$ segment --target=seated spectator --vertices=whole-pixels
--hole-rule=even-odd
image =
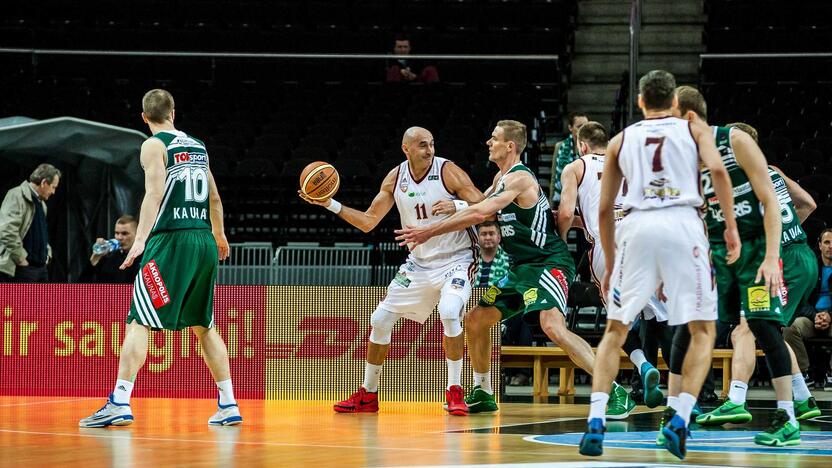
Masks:
[[[578,149],[577,136],[580,126],[589,121],[587,114],[580,112],[573,112],[568,115],[568,125],[569,135],[555,145],[552,163],[551,178],[549,188],[549,194],[551,202],[559,202],[561,189],[561,179],[564,168],[569,164],[580,157]]]
[[[814,303],[814,307],[808,306],[802,308],[797,311],[795,319],[791,325],[784,329],[784,337],[794,352],[800,368],[808,383],[809,377],[810,359],[804,343],[804,338],[823,337],[832,337],[832,327],[830,327],[832,304],[830,297],[830,290],[832,290],[832,228],[827,228],[820,234],[819,247],[821,263],[819,285],[816,289],[817,299]],[[814,373],[821,375],[819,371]]]
[[[410,39],[399,35],[395,40],[393,54],[403,57],[388,65],[386,82],[411,82],[416,81],[424,83],[434,83],[439,81],[439,76],[437,68],[432,65],[425,65],[420,68],[419,63],[415,61],[407,59],[411,49]]]
[[[100,255],[93,253],[90,258],[90,267],[82,278],[86,281],[100,283],[133,283],[135,279],[141,264],[141,254],[131,266],[124,270],[119,269],[133,245],[135,238],[138,221],[133,216],[125,215],[116,220],[114,232],[115,239],[120,243],[119,249]],[[104,244],[106,240],[98,237],[95,244]]]
[[[480,251],[479,266],[477,275],[474,284],[475,287],[489,287],[502,278],[507,272],[509,265],[509,257],[500,246],[501,238],[499,227],[497,223],[493,221],[486,221],[478,226],[478,232]]]

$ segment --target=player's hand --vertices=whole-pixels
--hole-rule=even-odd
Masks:
[[[135,259],[139,257],[143,252],[145,248],[145,241],[141,240],[135,240],[133,244],[124,261],[118,269],[123,270],[130,267],[134,263]]]
[[[451,200],[440,200],[435,203],[432,207],[432,211],[431,212],[433,216],[440,215],[453,215],[456,211],[455,203]]]
[[[229,244],[225,235],[223,231],[218,233],[213,233],[217,245],[218,253],[218,260],[222,261],[228,258],[230,254]]]
[[[24,267],[30,266],[27,260],[28,259],[22,258],[17,264],[17,266]]]
[[[329,206],[331,202],[331,197],[323,200],[314,200],[306,195],[300,190],[298,190],[299,197],[308,203],[315,205],[321,206],[325,208]]]
[[[611,269],[607,269],[604,274],[601,284],[601,289],[602,297],[606,299],[609,293],[610,288],[611,274]]]
[[[427,226],[423,227],[406,226],[406,227],[393,231],[396,235],[395,240],[399,241],[399,246],[406,246],[411,249],[428,241],[433,236],[429,233],[429,229]]]
[[[780,261],[779,257],[772,257],[766,256],[759,268],[756,275],[755,283],[758,283],[762,280],[764,280],[765,286],[771,297],[779,297],[782,280],[782,273],[780,267]]]
[[[657,298],[662,302],[667,302],[667,298],[663,291],[663,283],[661,283],[658,288],[656,292]]]
[[[736,228],[730,229],[726,227],[724,231],[724,239],[726,243],[727,251],[726,260],[728,264],[732,264],[738,260],[741,250],[741,242]]]

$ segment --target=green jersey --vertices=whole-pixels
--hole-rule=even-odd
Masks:
[[[554,218],[548,201],[543,191],[539,189],[539,197],[537,203],[529,208],[522,208],[513,202],[498,212],[497,217],[502,236],[502,246],[512,259],[514,264],[535,263],[561,263],[566,256],[571,262],[571,255],[565,242],[561,239],[556,230]],[[534,177],[534,172],[519,162],[509,170],[503,177],[511,173],[519,171],[527,171]],[[495,194],[501,193],[504,189],[502,177],[498,182]]]
[[[728,172],[733,188],[734,210],[739,235],[741,239],[747,239],[759,237],[764,235],[764,225],[761,205],[752,188],[750,181],[742,168],[738,165],[731,145],[730,134],[731,128],[713,126],[717,146],[724,164]],[[701,175],[703,190],[707,203],[705,217],[710,243],[724,243],[723,231],[725,227],[723,213],[716,196],[709,170],[703,169]]]
[[[784,246],[797,243],[806,243],[807,237],[801,226],[799,218],[787,188],[785,179],[776,171],[769,166],[768,170],[776,193],[780,208],[782,223],[782,236],[781,245]]]
[[[211,229],[209,199],[208,157],[204,144],[200,141],[180,131],[162,131],[153,136],[166,145],[166,173],[164,194],[156,220],[150,233],[187,229]]]

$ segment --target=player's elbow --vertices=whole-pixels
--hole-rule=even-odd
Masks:
[[[599,218],[599,219],[606,218],[611,218],[613,215],[613,206],[602,204],[599,208],[598,214]]]
[[[811,196],[806,200],[801,200],[801,211],[805,212],[807,216],[816,210],[817,204]]]
[[[474,225],[478,225],[488,220],[490,216],[490,214],[486,214],[478,211],[475,211],[472,216],[474,223]]]

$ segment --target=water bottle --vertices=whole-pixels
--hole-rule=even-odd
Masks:
[[[105,255],[120,248],[120,242],[115,239],[110,239],[100,243],[95,243],[92,247],[93,253],[96,255]]]

